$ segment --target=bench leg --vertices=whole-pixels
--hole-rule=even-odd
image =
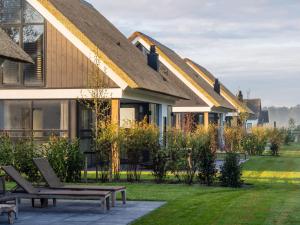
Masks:
[[[111,195],[112,208],[113,207],[115,207],[116,203],[116,192],[112,192]]]
[[[126,204],[126,190],[122,190],[124,191],[121,191],[122,199],[123,204]]]
[[[14,224],[15,212],[14,211],[10,211],[9,213],[8,211],[8,223],[10,224]]]
[[[106,208],[107,210],[106,203],[106,199],[105,198],[101,198],[101,206],[104,214],[105,212],[106,214]]]
[[[21,199],[17,198],[15,199],[16,209],[15,215],[16,219],[18,218],[19,210],[19,204],[20,200]]]
[[[53,207],[56,207],[57,203],[57,199],[53,199]]]
[[[31,200],[32,208],[35,208],[35,199],[33,197]]]
[[[110,208],[110,197],[107,197],[105,201],[106,201],[106,208],[109,212]]]

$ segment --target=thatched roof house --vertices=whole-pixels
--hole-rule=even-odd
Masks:
[[[0,63],[1,63],[6,59],[19,62],[30,63],[34,63],[31,57],[20,48],[17,44],[13,42],[7,34],[0,28]]]
[[[240,101],[239,100],[224,84],[220,83],[221,87],[221,95],[228,101],[240,112],[252,114],[254,113],[248,108],[246,104]],[[183,60],[200,76],[209,84],[212,86],[214,85],[215,81],[217,78],[210,72],[207,69],[195,62],[190,59],[187,58]]]
[[[37,7],[47,10],[52,15],[48,19],[50,22],[56,20],[66,28],[66,34],[69,33],[68,39],[72,41],[70,36],[74,35],[81,43],[80,51],[85,52],[89,52],[98,56],[104,64],[111,69],[113,74],[118,76],[110,77],[115,83],[123,89],[127,88],[144,90],[163,94],[179,98],[187,98],[182,91],[175,88],[169,81],[162,78],[159,73],[147,66],[147,62],[142,55],[115,26],[102,15],[90,4],[84,1],[78,0],[67,1],[63,0],[37,0],[37,2],[29,1]],[[55,17],[50,20],[53,15]],[[76,39],[75,42],[79,43]]]
[[[235,107],[231,104],[223,97],[215,91],[213,87],[212,87],[188,65],[185,62],[176,52],[156,40],[155,40],[147,35],[140,32],[136,32],[130,36],[129,40],[133,42],[138,39],[151,46],[155,45],[158,53],[160,57],[160,60],[163,60],[165,65],[168,64],[170,69],[171,67],[174,73],[175,70],[179,74],[182,79],[188,82],[188,84],[184,84],[189,90],[195,92],[192,94],[198,93],[203,97],[201,98],[198,94],[197,98],[202,100],[206,99],[206,102],[210,102],[210,107],[215,110],[235,111]],[[195,105],[190,105],[194,103],[189,100],[185,105],[181,100],[181,105],[180,107],[184,106],[195,107]],[[188,94],[189,98],[192,99],[195,97]]]

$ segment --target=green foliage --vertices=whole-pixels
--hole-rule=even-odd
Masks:
[[[81,171],[83,168],[84,161],[84,157],[83,153],[80,150],[79,140],[78,139],[72,140],[74,141],[69,142],[67,153],[67,174],[66,181],[69,182],[79,182],[81,178]]]
[[[152,152],[152,157],[153,171],[152,173],[157,183],[161,183],[165,180],[167,173],[167,168],[169,160],[168,156],[168,152],[166,148],[162,148],[158,147],[157,150],[156,150]]]
[[[250,155],[262,155],[267,145],[268,139],[268,129],[261,127],[256,127],[251,129],[251,132],[245,135],[241,143],[244,150],[246,152]]]
[[[8,135],[4,134],[5,135],[0,136],[0,165],[13,165],[14,157],[14,146],[11,140]]]
[[[215,177],[217,172],[215,162],[216,156],[214,152],[209,148],[209,145],[206,145],[202,146],[202,151],[201,149],[200,154],[199,169],[198,178],[200,182],[209,186],[213,184],[214,180]]]
[[[240,187],[243,183],[243,181],[241,179],[242,174],[241,167],[239,163],[239,155],[235,153],[227,153],[225,159],[224,164],[221,168],[221,170],[220,181],[223,186],[230,187],[236,187],[234,188]]]
[[[186,149],[188,144],[186,135],[183,131],[175,129],[172,129],[167,132],[167,143],[169,158],[168,168],[175,177],[179,183],[183,179],[184,179],[182,172],[184,170],[186,163],[186,153],[185,149]]]
[[[280,131],[282,131],[284,138],[284,143],[285,145],[289,145],[294,142],[295,142],[295,136],[290,128],[288,129],[284,129],[284,128]]]
[[[275,128],[271,130],[270,129],[269,136],[269,140],[271,145],[270,148],[273,156],[277,156],[279,155],[279,151],[281,146],[284,142],[284,134],[283,130],[280,130]]]
[[[243,129],[244,128],[240,126],[232,127],[226,126],[224,129],[225,147],[225,151],[228,152],[240,152],[242,149],[242,141],[245,135],[245,133]]]
[[[127,174],[127,179],[129,182],[138,181],[140,180],[141,171],[139,166],[141,162],[142,158],[142,152],[147,151],[153,152],[157,151],[156,148],[159,149],[159,133],[158,128],[154,125],[147,123],[146,119],[142,120],[144,121],[138,122],[130,122],[130,129],[124,129],[122,133],[123,133],[123,147],[128,161]]]
[[[183,181],[188,184],[192,184],[198,172],[198,177],[201,182],[210,185],[212,184],[214,177],[216,173],[215,166],[215,130],[212,126],[209,129],[199,126],[192,132],[185,132],[178,130],[173,130],[169,131],[168,136],[168,147],[170,156],[170,160],[169,167],[171,171],[177,179],[179,181]]]
[[[76,182],[80,180],[80,172],[83,167],[83,155],[80,151],[79,146],[79,140],[70,141],[66,138],[61,138],[52,136],[47,143],[43,145],[44,149],[44,154],[48,159],[55,172],[61,181]]]
[[[40,176],[38,170],[34,164],[32,159],[34,158],[41,157],[41,153],[40,149],[37,148],[34,143],[33,138],[25,138],[21,139],[18,139],[15,144],[14,156],[14,160],[15,160],[14,164],[17,170],[21,173],[27,174],[26,175],[30,181],[35,182],[39,181],[41,177]]]

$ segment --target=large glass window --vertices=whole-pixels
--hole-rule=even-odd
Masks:
[[[35,63],[36,64],[30,64],[16,63],[6,60],[2,65],[2,85],[15,85],[38,86],[43,85],[44,77],[44,18],[24,0],[0,0],[0,27],[5,30],[12,39],[31,56]]]
[[[57,100],[46,101],[42,100],[38,101],[12,101],[8,100],[6,101],[0,101],[0,130],[6,132],[10,135],[15,137],[32,136],[38,138],[43,138],[48,136],[52,134],[59,136],[68,137],[69,106],[68,101],[55,101]]]

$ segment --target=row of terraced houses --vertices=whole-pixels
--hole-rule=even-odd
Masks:
[[[121,126],[128,120],[139,121],[147,116],[149,123],[156,123],[162,134],[170,127],[185,129],[187,121],[187,115],[193,115],[193,123],[207,126],[211,123],[218,124],[221,129],[225,123],[232,125],[238,123],[238,114],[243,113],[253,114],[252,110],[247,107],[245,103],[230,91],[207,70],[191,59],[184,59],[171,49],[149,36],[140,32],[136,32],[127,38],[91,5],[83,0],[0,0],[0,27],[11,39],[33,59],[34,63],[16,62],[8,57],[1,61],[0,80],[0,131],[9,133],[12,137],[22,137],[32,134],[36,140],[44,140],[51,134],[72,138],[80,138],[83,151],[87,151],[90,145],[93,114],[90,110],[83,106],[80,98],[90,98],[88,81],[90,76],[96,71],[100,72],[105,84],[105,98],[111,102],[111,115],[113,120]]]

